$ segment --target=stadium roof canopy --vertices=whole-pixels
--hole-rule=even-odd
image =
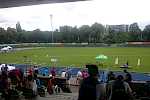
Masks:
[[[68,2],[83,1],[87,1],[85,0],[0,0],[0,8],[4,8],[15,7],[23,6],[36,5],[42,4],[57,3],[63,3]]]

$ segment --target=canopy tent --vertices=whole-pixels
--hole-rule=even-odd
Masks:
[[[97,56],[96,55],[95,59],[101,61],[107,60],[108,58],[108,57],[102,54]]]
[[[2,67],[8,67],[8,71],[16,69],[14,68],[16,67],[5,64],[2,64],[0,65],[0,69],[1,71]]]
[[[98,65],[103,67],[104,65],[104,63],[103,65],[104,61],[108,59],[108,57],[102,54],[99,55],[95,57],[96,61],[98,64]]]

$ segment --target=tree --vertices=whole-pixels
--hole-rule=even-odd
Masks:
[[[130,25],[129,29],[130,35],[130,39],[131,41],[135,41],[142,40],[141,34],[141,30],[138,25],[138,23],[134,23]]]
[[[62,41],[62,34],[59,34],[61,33],[57,30],[56,29],[53,33],[55,34],[53,34],[54,40],[54,42],[59,43]]]
[[[102,24],[96,23],[95,22],[92,26],[84,25],[78,28],[75,26],[76,27],[68,26],[62,26],[58,29],[57,29],[53,32],[54,42],[60,42],[71,43],[76,42],[80,43],[84,42],[93,43],[98,43],[102,42],[109,43],[121,43],[125,42],[129,40],[136,41],[141,39],[141,31],[137,23],[135,23],[131,24],[129,29],[130,31],[129,33],[117,32],[117,33],[113,30],[109,29],[108,32],[109,30],[108,34],[105,34],[105,28]],[[0,43],[20,43],[41,42],[51,42],[52,36],[51,38],[52,32],[48,31],[42,31],[39,29],[38,29],[31,31],[26,31],[21,29],[21,26],[19,22],[16,25],[16,29],[8,27],[6,31],[4,28],[0,28]],[[147,25],[144,30],[143,33],[143,39],[148,40],[150,40],[150,25]]]
[[[16,31],[18,32],[22,32],[22,28],[21,27],[20,22],[17,22],[16,27]]]
[[[103,42],[104,35],[105,29],[105,28],[102,24],[94,23],[91,27],[91,37],[93,42]]]
[[[7,43],[16,43],[16,37],[17,39],[16,34],[16,29],[8,27],[7,30],[7,32],[5,33],[7,37],[6,39]]]
[[[41,42],[42,42],[43,34],[40,33],[43,33],[39,30],[41,29],[36,29],[32,31],[30,38],[31,41],[32,39],[32,42],[38,42],[36,43]]]
[[[80,38],[82,42],[90,42],[90,34],[91,34],[91,29],[90,29],[90,26],[87,25],[84,25],[79,28],[78,37],[80,37]],[[78,39],[79,39],[79,38]]]
[[[63,26],[59,28],[61,35],[62,33],[62,38],[63,40],[62,41],[66,43],[70,43],[75,41],[73,41],[74,39],[74,34],[72,33],[73,27],[69,26]]]
[[[7,39],[5,32],[6,34],[6,30],[4,28],[0,28],[0,43],[5,43],[6,37]]]
[[[143,31],[143,39],[146,40],[150,40],[150,25],[146,25]]]
[[[80,34],[79,30],[76,26],[74,27],[73,27],[71,31],[73,32],[71,32],[72,36],[72,42],[82,42],[82,40],[80,38]]]

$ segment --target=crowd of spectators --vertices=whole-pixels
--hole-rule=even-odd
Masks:
[[[69,81],[71,77],[71,72],[70,74],[67,68],[63,70],[60,76],[61,77],[63,81],[57,79],[56,69],[54,68],[51,69],[48,78],[48,80],[41,80],[38,76],[38,67],[36,66],[28,68],[25,73],[20,69],[18,69],[8,70],[7,66],[5,66],[1,68],[0,75],[0,96],[6,100],[12,100],[13,97],[18,98],[22,95],[26,98],[33,98],[37,96],[38,94],[41,96],[45,96],[45,94],[46,90],[49,94],[51,94],[62,91],[66,91],[69,93],[71,93],[70,89],[68,88],[66,84],[69,84]],[[99,71],[97,66],[92,64],[90,65],[86,65],[86,69],[79,70],[76,77],[76,83],[79,84],[79,93],[78,100],[133,100],[136,98],[134,97],[135,93],[134,88],[132,80],[132,75],[126,70],[124,70],[124,72],[125,76],[119,75],[115,75],[111,70],[107,75],[107,80],[106,82],[102,82],[99,75]],[[42,77],[48,77],[43,74]]]
[[[92,100],[136,100],[135,93],[132,80],[132,75],[126,70],[124,70],[124,72],[125,76],[121,75],[115,75],[111,70],[107,75],[107,82],[103,83],[105,82],[100,81],[99,76],[100,78],[98,68],[96,65],[87,65],[89,76],[83,79],[82,77],[82,83],[81,81],[80,86],[78,100],[91,100],[92,97]],[[80,72],[79,76],[81,77],[82,74]],[[148,99],[143,99],[146,100],[150,100]]]
[[[4,98],[6,100],[10,100],[14,97],[15,98],[19,98],[19,96],[24,95],[28,95],[33,96],[37,95],[37,87],[38,89],[36,79],[37,78],[36,75],[36,71],[35,71],[31,69],[30,69],[26,72],[26,76],[24,73],[22,70],[23,69],[18,69],[8,70],[7,64],[6,66],[1,67],[0,80],[0,90],[1,98]]]
[[[8,70],[8,68],[6,64],[5,66],[1,67],[0,72],[0,98],[2,98],[5,100],[12,100],[12,97],[17,97],[14,99],[19,98],[20,94],[21,95],[26,98],[33,98],[37,96],[38,94],[43,97],[44,95],[45,97],[47,91],[50,95],[57,92],[57,93],[61,91],[71,93],[71,91],[67,85],[69,84],[68,82],[71,77],[70,73],[69,73],[67,68],[63,70],[60,76],[56,78],[56,70],[54,67],[49,71],[49,75],[48,76],[44,74],[42,75],[39,74],[39,71],[37,66],[29,67],[25,68],[27,69],[23,71],[22,69],[17,68],[12,70]]]

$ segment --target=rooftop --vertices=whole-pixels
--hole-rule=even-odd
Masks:
[[[4,8],[15,7],[23,6],[36,5],[42,4],[57,3],[62,3],[69,2],[84,1],[88,1],[86,0],[0,0],[0,8]]]

